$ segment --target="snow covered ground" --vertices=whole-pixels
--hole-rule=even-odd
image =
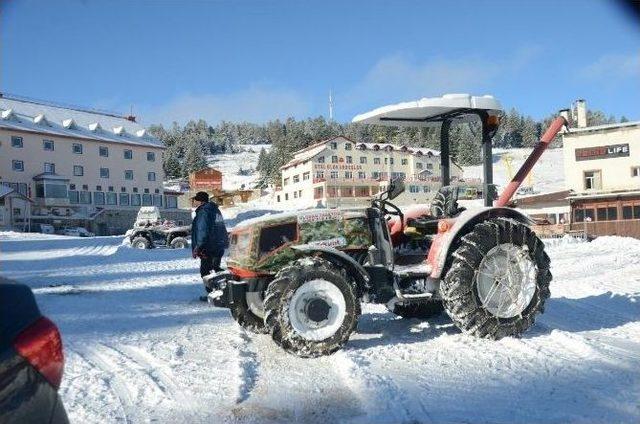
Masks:
[[[238,145],[242,152],[230,154],[225,154],[211,155],[207,157],[208,164],[212,167],[222,172],[223,176],[223,190],[233,190],[240,189],[243,184],[248,189],[253,189],[259,177],[259,172],[254,172],[249,175],[238,175],[240,170],[255,170],[261,149],[264,148],[267,152],[271,149],[271,144],[257,145]]]
[[[546,150],[534,167],[531,174],[531,178],[524,179],[523,187],[531,184],[537,193],[561,190],[565,190],[564,168],[563,157],[563,148]],[[494,183],[498,185],[499,192],[510,180],[533,150],[529,148],[520,148],[518,149],[493,149],[493,163]],[[482,178],[482,165],[472,166],[464,167],[464,177],[471,178]],[[513,175],[509,176],[503,159],[506,155],[512,158],[512,169]]]
[[[227,310],[216,308],[196,300],[202,291],[196,264],[187,250],[134,250],[121,245],[122,237],[71,238],[41,236],[36,239],[3,238],[0,242],[0,273],[31,285],[42,310],[60,326],[65,344],[66,366],[61,395],[73,423],[195,422],[274,423],[297,422],[311,423],[550,422],[640,422],[640,240],[611,237],[600,238],[591,243],[560,241],[548,248],[553,266],[552,298],[534,327],[522,339],[481,340],[461,334],[445,316],[429,322],[399,319],[377,305],[366,305],[356,333],[343,351],[321,359],[300,359],[282,352],[268,337],[248,334],[235,324]]]

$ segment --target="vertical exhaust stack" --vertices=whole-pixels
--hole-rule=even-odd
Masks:
[[[587,127],[587,116],[586,101],[583,99],[578,99],[575,103],[573,113],[573,119],[577,128],[583,128]]]

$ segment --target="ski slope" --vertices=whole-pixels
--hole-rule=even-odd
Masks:
[[[552,298],[534,327],[522,339],[481,340],[461,334],[444,316],[428,322],[399,319],[378,305],[366,305],[357,330],[343,351],[320,359],[301,359],[282,352],[268,337],[248,334],[235,324],[228,312],[196,300],[202,291],[195,262],[186,250],[135,250],[122,246],[122,237],[71,238],[49,237],[22,239],[5,235],[0,242],[1,275],[30,284],[43,311],[61,327],[65,347],[66,363],[61,394],[72,422],[93,423],[185,422],[282,423],[439,423],[482,422],[503,423],[554,422],[640,422],[640,240],[604,236],[591,243],[560,241],[548,248],[553,267]]]

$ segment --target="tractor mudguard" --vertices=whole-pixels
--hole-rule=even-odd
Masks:
[[[345,268],[348,273],[355,281],[358,287],[359,294],[366,293],[369,287],[369,275],[365,268],[356,261],[350,256],[344,252],[331,247],[319,245],[303,244],[304,245],[291,246],[292,249],[306,256],[315,254],[319,254],[320,256]]]
[[[495,218],[510,218],[527,225],[533,224],[533,221],[526,215],[521,212],[511,208],[501,207],[466,210],[455,219],[455,222],[449,230],[443,233],[438,233],[434,239],[427,260],[432,267],[431,277],[435,279],[441,279],[446,271],[447,261],[458,246],[457,241],[463,236],[472,230],[475,225],[484,221]]]

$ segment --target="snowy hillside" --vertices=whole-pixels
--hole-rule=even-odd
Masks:
[[[271,145],[239,145],[241,152],[232,154],[221,154],[208,156],[207,159],[209,166],[221,171],[223,175],[223,190],[233,190],[240,189],[243,184],[248,189],[253,189],[259,177],[258,173],[255,169],[257,165],[259,154],[262,148],[268,151],[272,146]],[[253,170],[254,172],[249,175],[239,175],[240,169],[245,170]]]
[[[195,262],[186,250],[134,250],[121,245],[122,237],[66,238],[41,236],[45,240],[13,239],[0,241],[2,256],[1,275],[25,282],[33,288],[43,312],[59,325],[64,341],[66,361],[61,393],[72,423],[126,422],[343,423],[380,423],[481,422],[504,423],[554,422],[640,422],[640,240],[604,236],[591,243],[561,241],[549,248],[554,279],[545,313],[522,339],[480,340],[460,333],[445,316],[427,322],[399,319],[378,305],[365,305],[358,329],[343,351],[321,359],[298,359],[275,347],[268,336],[249,335],[233,322],[228,311],[197,301],[203,291]]]
[[[524,181],[523,186],[528,185],[530,180],[536,192],[546,192],[566,189],[564,179],[563,148],[546,150],[534,167],[531,174],[531,180],[527,179]],[[493,149],[493,163],[494,183],[498,185],[498,193],[507,184],[533,150],[528,148],[524,149]],[[464,167],[464,177],[471,178],[482,178],[482,165],[475,166]],[[506,155],[511,157],[512,169],[513,174],[510,178],[503,159]]]

